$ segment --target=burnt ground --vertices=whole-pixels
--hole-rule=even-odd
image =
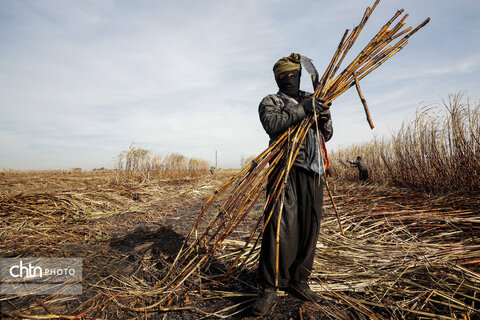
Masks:
[[[220,315],[228,314],[230,319],[254,319],[248,310],[256,295],[255,266],[250,267],[234,277],[213,286],[204,277],[215,278],[223,273],[226,267],[223,260],[213,260],[204,272],[201,287],[198,274],[192,275],[175,293],[167,303],[163,305],[165,309],[152,312],[137,311],[158,301],[159,296],[125,297],[119,294],[127,289],[143,291],[161,282],[174,260],[186,236],[191,229],[202,206],[215,189],[231,177],[233,172],[221,172],[218,176],[178,177],[139,183],[116,182],[115,172],[90,174],[10,173],[1,176],[0,213],[2,218],[0,252],[2,257],[83,257],[83,294],[78,296],[0,296],[1,316],[6,319],[32,319],[50,319],[47,314],[59,315],[58,319],[78,319],[82,316],[89,319],[184,319],[217,318],[214,313],[220,311]],[[426,206],[432,210],[445,210],[447,203],[451,211],[479,212],[479,199],[474,197],[441,196],[435,197],[425,194],[350,183],[331,182],[338,208],[363,222],[366,214],[374,215],[376,210],[383,215],[405,209],[423,211]],[[273,309],[264,319],[367,319],[359,307],[352,308],[336,295],[324,294],[325,304],[321,306],[303,301],[281,292]],[[263,201],[259,201],[253,209],[244,228],[233,233],[230,238],[243,241],[262,210]],[[469,225],[461,235],[461,243],[466,246],[477,243],[477,231]],[[325,200],[325,218],[335,221],[331,205]],[[411,228],[420,228],[419,236],[432,234],[432,228],[419,227],[415,223]],[[203,221],[209,221],[218,208],[214,208]],[[382,311],[384,318],[402,318]],[[477,262],[471,270],[479,267]],[[415,319],[414,315],[405,319]]]

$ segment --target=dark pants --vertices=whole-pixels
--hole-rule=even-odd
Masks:
[[[293,167],[289,174],[285,191],[285,197],[280,226],[279,257],[279,268],[278,287],[283,288],[288,287],[289,282],[299,282],[306,281],[311,273],[320,226],[323,202],[323,181],[319,175],[298,167]],[[280,199],[276,204],[274,212],[263,234],[259,266],[259,282],[262,287],[275,287],[276,236],[278,215],[280,204]],[[266,210],[265,214],[267,219],[270,210]]]
[[[366,170],[359,170],[359,177],[360,181],[365,182],[363,181],[367,181],[368,177],[368,171]]]

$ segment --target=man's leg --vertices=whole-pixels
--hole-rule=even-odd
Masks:
[[[296,219],[297,211],[296,188],[295,183],[297,172],[297,168],[292,168],[288,178],[286,187],[280,226],[278,285],[276,283],[276,245],[277,223],[280,206],[281,198],[277,202],[262,237],[261,251],[258,271],[259,277],[260,292],[252,310],[256,315],[264,315],[270,310],[275,300],[277,288],[287,288],[290,280],[289,270],[296,257],[298,232],[296,229],[298,226]],[[270,213],[268,208],[265,213],[265,221],[267,220]]]
[[[359,174],[360,174],[360,181],[363,182],[367,181],[368,177],[368,171],[364,170],[361,170]]]
[[[319,300],[315,293],[308,287],[307,281],[312,269],[320,227],[322,214],[323,198],[323,181],[320,175],[307,172],[302,172],[297,181],[299,188],[297,195],[299,208],[298,223],[300,227],[297,253],[297,257],[291,269],[291,275],[290,288],[294,294],[298,295],[307,300],[311,300],[318,302]]]
[[[290,278],[289,270],[297,255],[298,232],[297,213],[296,180],[298,168],[293,167],[289,175],[285,189],[285,195],[280,226],[279,261],[278,288],[287,288]],[[261,285],[265,287],[275,287],[276,259],[276,244],[277,224],[281,198],[280,197],[263,234],[261,248],[259,267],[259,280]],[[265,220],[267,220],[269,214],[268,209],[265,213]]]

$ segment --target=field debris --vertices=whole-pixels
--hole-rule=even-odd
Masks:
[[[191,179],[154,181],[149,184],[132,183],[130,187],[112,185],[115,172],[107,171],[67,176],[44,173],[7,173],[3,185],[0,204],[2,219],[1,256],[80,257],[84,259],[84,293],[80,296],[1,296],[3,318],[32,319],[56,315],[68,319],[116,318],[121,319],[140,317],[175,319],[197,319],[203,317],[240,319],[248,316],[248,309],[256,295],[255,274],[257,247],[234,276],[228,279],[222,277],[239,253],[249,252],[253,244],[243,250],[251,228],[262,213],[264,196],[245,220],[247,227],[239,229],[223,242],[208,265],[194,270],[190,276],[163,305],[144,312],[140,310],[160,300],[155,291],[172,265],[191,226],[195,223],[197,210],[216,186],[211,175]],[[478,244],[480,201],[478,196],[459,197],[454,195],[433,196],[398,188],[368,185],[331,180],[346,236],[340,236],[332,207],[327,204],[318,245],[311,286],[325,298],[325,304],[321,306],[300,302],[287,296],[282,296],[270,319],[286,314],[296,320],[300,307],[304,317],[339,319],[375,318],[380,319],[451,319],[478,315],[480,304],[478,295],[480,284],[480,248]],[[125,190],[142,194],[145,202],[137,203]],[[233,172],[222,174],[221,182],[225,182]],[[42,189],[48,179],[51,191]],[[81,213],[85,218],[69,220]],[[117,210],[128,205],[132,210]],[[162,195],[171,195],[165,202]],[[103,209],[106,215],[98,215]]]

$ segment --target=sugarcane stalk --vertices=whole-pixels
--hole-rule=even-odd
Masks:
[[[289,168],[292,161],[293,153],[293,147],[295,146],[296,140],[292,142],[289,140],[288,146],[291,151],[290,152],[288,162],[287,169],[284,174],[283,178],[282,195],[281,199],[280,206],[277,218],[276,233],[276,241],[275,264],[275,286],[278,287],[279,269],[279,260],[280,250],[279,246],[280,238],[280,233],[281,219],[283,211],[283,205],[285,197],[285,189],[288,179],[288,175],[290,171]],[[288,129],[289,135],[290,137],[290,129]]]
[[[221,210],[214,220],[211,222],[204,232],[197,241],[199,242],[203,240],[208,234],[220,217],[222,217],[223,213],[226,210]],[[277,155],[277,160],[281,157],[276,153],[271,152],[262,162],[261,166],[256,165],[255,170],[259,170],[263,168],[273,156]],[[195,245],[194,241],[187,250],[187,254],[185,255],[184,260],[179,264],[183,264],[188,257],[188,256],[192,251]],[[229,204],[231,200],[236,198],[237,191],[235,190],[230,197],[222,207]],[[272,151],[277,149],[281,145],[282,139],[273,144],[276,148],[268,148]],[[199,216],[203,216],[206,211],[205,207],[209,207],[212,203],[209,203],[209,206],[205,206],[200,213]],[[200,220],[198,218],[194,228],[197,227]],[[222,194],[227,188],[222,188]],[[232,181],[231,179],[227,184],[230,185]],[[184,243],[184,244],[188,241],[188,237]],[[211,240],[211,239],[205,244],[207,245]],[[243,179],[242,182],[246,180]],[[238,188],[238,183],[237,186]],[[177,257],[178,259],[178,254]]]
[[[335,64],[340,56],[340,54],[344,45],[345,38],[346,38],[349,31],[347,28],[336,50],[330,63],[322,77],[319,82],[317,86],[318,87],[313,89],[316,90],[320,90],[320,91],[324,88],[326,81],[330,78],[330,74],[334,69]],[[354,34],[354,32],[351,33]]]
[[[221,237],[222,240],[226,238],[233,230],[235,230],[244,219],[249,212],[251,208],[255,205],[258,200],[259,196],[263,194],[263,190],[262,185],[259,183],[264,181],[259,181],[253,190],[254,190],[254,195],[253,199],[248,200],[252,200],[249,205],[249,206],[245,208],[243,207],[239,210],[238,214],[242,213],[243,211],[243,215],[238,219],[233,227],[227,227],[224,233]]]
[[[406,28],[406,29],[402,31],[397,34],[393,35],[391,38],[391,40],[393,40],[404,35],[405,34],[411,31],[412,29],[412,27],[410,27]]]
[[[212,250],[210,251],[213,252],[221,241],[217,240],[214,245]],[[298,134],[298,132],[299,132],[301,131],[297,131],[297,135],[296,133],[294,141],[297,141],[297,138],[296,138]],[[299,144],[297,148],[297,149],[299,148]],[[294,149],[292,151],[296,149],[294,147]],[[254,202],[253,204],[250,206],[253,206]],[[298,152],[298,150],[296,151]],[[257,198],[258,200],[258,197]],[[217,232],[218,234],[218,231]]]
[[[355,84],[357,91],[358,94],[364,107],[364,109],[366,116],[368,122],[372,130],[374,127],[370,114],[367,103],[360,88],[358,79],[357,78],[356,74],[354,74],[354,78]]]
[[[235,259],[229,268],[224,274],[224,278],[226,278],[230,275],[244,253],[248,247],[248,246],[252,240],[259,226],[263,219],[263,216],[260,216],[257,220],[256,224],[251,233],[245,244],[238,254],[237,255]],[[247,261],[251,253],[250,251],[247,256],[244,260],[244,262]],[[256,246],[256,243],[255,243],[252,248],[253,250]],[[243,263],[242,265],[239,267],[242,267]]]
[[[404,48],[408,43],[408,41],[406,41],[406,42],[391,52],[385,57],[381,59],[378,63],[374,64],[371,68],[367,70],[362,74],[358,76],[358,80],[360,81],[373,71],[394,55]]]
[[[387,60],[391,58],[394,54],[398,53],[408,42],[408,41],[401,46],[397,48],[391,52],[385,57],[383,59],[372,65],[372,67],[364,72],[363,74],[358,76],[358,80],[360,81],[361,80],[370,73],[377,68]],[[330,95],[326,100],[328,101],[332,101],[342,94],[354,85],[354,81],[351,81],[343,86],[343,87]]]
[[[326,171],[326,166],[323,162],[323,155],[322,157],[323,152],[319,150],[323,150],[322,146],[320,145],[321,141],[318,123],[318,116],[317,116],[315,108],[314,109],[314,113],[313,117],[315,125],[315,130],[317,138],[317,147],[319,152],[319,156],[320,166],[324,172],[323,175],[324,182],[336,215],[340,230],[343,236],[344,235],[345,235],[338,211],[330,189],[328,183],[328,181]],[[322,138],[323,140],[323,135]]]
[[[226,191],[229,187],[243,175],[253,168],[253,163],[259,163],[266,156],[270,153],[281,144],[286,133],[283,133],[280,137],[259,155],[242,170],[237,174],[233,177],[224,185],[218,190],[215,191],[213,195],[209,198],[203,206],[201,211],[198,216],[194,227],[189,233],[186,238],[185,243],[187,243],[190,237],[194,230],[194,228],[198,227],[198,224],[201,220],[204,214],[221,194]]]
[[[375,47],[375,43],[387,32],[389,25],[403,12],[403,8],[402,10],[398,10],[395,14],[380,30],[365,47],[349,66],[347,66],[345,70],[332,82],[332,87],[334,88],[338,86],[347,75],[351,73],[354,68],[362,58],[368,54],[368,51]],[[358,25],[362,29],[365,23]]]
[[[242,250],[238,254],[235,260],[232,264],[228,271],[226,272],[225,277],[229,276],[233,270],[233,269],[238,262],[242,255],[245,251],[253,238],[261,222],[265,219],[264,227],[262,231],[264,231],[272,215],[274,208],[274,204],[276,201],[274,196],[275,194],[275,190],[269,193],[268,192],[268,197],[262,211],[265,212],[269,212],[268,216],[260,216],[257,220],[256,224],[251,233]],[[249,258],[257,246],[260,239],[262,232],[256,239],[254,244],[240,266],[239,265],[240,270]],[[276,177],[279,182],[281,176],[277,172]],[[268,208],[272,208],[269,211]],[[275,167],[274,169],[279,170]]]
[[[345,236],[345,233],[342,225],[337,207],[333,198],[333,196],[329,186],[328,181],[326,177],[326,174],[324,174],[324,179],[325,185],[329,195],[330,199],[331,202],[334,209],[339,227],[342,235]]]

